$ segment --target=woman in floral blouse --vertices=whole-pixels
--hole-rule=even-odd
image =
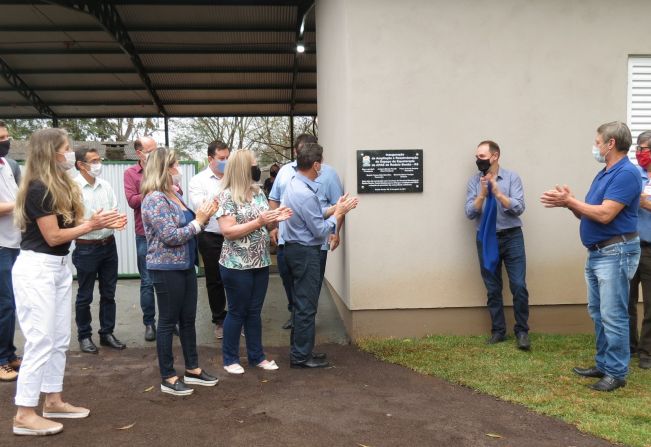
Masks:
[[[241,374],[245,372],[239,361],[239,344],[241,329],[244,327],[249,365],[255,365],[266,370],[278,370],[276,363],[265,358],[262,345],[261,313],[268,284],[270,259],[268,229],[291,216],[291,210],[285,207],[270,211],[267,200],[258,183],[261,174],[253,152],[246,150],[240,150],[230,155],[222,183],[223,190],[219,196],[220,209],[218,222],[225,238],[219,262],[221,274],[228,300],[228,311],[224,324],[224,336],[222,345],[224,370],[232,374]]]

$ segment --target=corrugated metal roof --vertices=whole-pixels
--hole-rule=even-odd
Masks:
[[[59,117],[160,116],[163,110],[170,116],[205,116],[316,114],[316,51],[313,13],[309,0],[212,1],[154,0],[104,0],[115,8],[131,42],[116,42],[114,33],[103,30],[101,17],[37,0],[27,3],[23,1],[0,0],[0,60]],[[1,75],[7,71],[0,70],[0,118],[25,117],[44,117]],[[296,55],[295,49],[300,21],[307,10],[306,30],[303,38],[308,52]],[[129,54],[127,48],[134,48],[134,54]]]

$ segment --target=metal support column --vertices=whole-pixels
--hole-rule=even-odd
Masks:
[[[289,116],[289,120],[290,140],[290,153],[291,153],[290,157],[293,162],[294,160],[294,118],[293,114]]]
[[[169,121],[167,116],[165,116],[164,119],[164,123],[165,143],[165,147],[169,147]]]

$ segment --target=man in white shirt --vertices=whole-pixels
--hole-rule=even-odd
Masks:
[[[223,322],[226,316],[226,297],[219,269],[219,260],[224,239],[216,218],[214,215],[204,230],[198,236],[198,248],[203,260],[209,303],[212,315],[212,321],[215,326],[215,335],[217,339],[223,339]],[[231,149],[223,141],[214,141],[208,145],[208,166],[192,178],[189,183],[189,201],[193,209],[198,209],[205,201],[216,197],[220,189],[220,184]]]
[[[77,270],[78,289],[75,307],[75,318],[78,330],[78,338],[81,351],[86,353],[97,354],[99,348],[92,342],[91,313],[90,308],[93,298],[95,279],[99,279],[100,307],[99,315],[100,323],[99,337],[101,345],[120,350],[127,347],[112,334],[115,328],[116,312],[115,292],[118,274],[118,256],[113,229],[103,229],[90,232],[75,240],[75,248],[72,255],[72,260]],[[117,201],[113,190],[108,182],[99,178],[102,169],[101,158],[96,150],[84,147],[76,150],[76,167],[80,174],[75,179],[82,192],[85,211],[84,217],[88,218],[98,210],[111,210],[117,208]]]
[[[9,159],[5,158],[10,148],[10,141],[8,129],[5,123],[0,122],[0,382],[16,381],[21,362],[21,359],[16,356],[16,349],[14,345],[15,319],[15,305],[11,273],[13,265],[18,255],[21,238],[20,232],[13,222],[13,215],[16,196],[18,189],[18,183],[11,165]]]

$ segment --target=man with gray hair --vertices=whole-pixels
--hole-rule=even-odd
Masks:
[[[639,265],[630,285],[629,315],[630,327],[630,340],[631,354],[637,353],[639,357],[639,367],[645,369],[651,368],[651,186],[649,182],[651,167],[651,131],[647,131],[640,134],[637,139],[636,156],[645,189],[641,195],[638,216],[638,230],[640,238],[641,254]],[[642,284],[643,307],[644,311],[641,332],[638,333],[637,305],[639,300],[639,289]]]
[[[598,172],[583,202],[575,198],[567,185],[558,186],[542,194],[541,201],[545,207],[565,207],[572,211],[580,221],[580,234],[582,242],[589,252],[585,268],[585,275],[588,291],[588,309],[595,326],[596,344],[595,365],[587,368],[574,367],[572,371],[581,376],[601,379],[589,387],[598,391],[612,391],[625,385],[630,358],[628,305],[630,281],[636,272],[640,256],[640,244],[638,234],[638,212],[642,183],[638,170],[629,160],[628,155],[632,140],[630,131],[624,123],[616,121],[601,125],[597,130],[591,154],[597,162],[606,164],[605,168]]]

